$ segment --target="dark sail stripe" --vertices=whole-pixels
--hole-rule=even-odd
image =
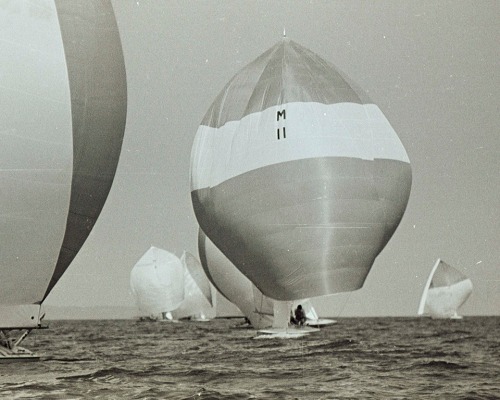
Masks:
[[[55,270],[44,297],[46,297],[70,264],[88,237],[104,205],[114,178],[119,158],[124,133],[127,109],[127,92],[125,66],[117,24],[111,2],[107,0],[55,0],[58,14],[67,64],[70,84],[73,130],[73,174],[70,207],[64,239]]]

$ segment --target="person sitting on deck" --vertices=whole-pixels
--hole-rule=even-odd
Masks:
[[[294,315],[294,323],[300,326],[302,326],[305,324],[306,320],[305,312],[304,311],[301,305],[299,304],[295,310]]]

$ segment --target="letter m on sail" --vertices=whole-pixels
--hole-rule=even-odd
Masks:
[[[283,111],[277,111],[277,121],[279,121],[281,116],[284,119],[286,119],[286,110],[281,110]]]

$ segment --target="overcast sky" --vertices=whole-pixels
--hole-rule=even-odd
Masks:
[[[181,256],[183,249],[197,255],[197,226],[190,200],[189,169],[191,146],[200,121],[222,87],[241,68],[281,39],[284,27],[288,37],[315,52],[344,71],[367,92],[388,118],[407,150],[413,170],[412,192],[406,212],[392,239],[376,260],[363,288],[353,293],[334,296],[315,303],[321,314],[330,316],[369,315],[415,315],[423,286],[436,259],[440,258],[465,273],[473,282],[474,292],[462,310],[462,314],[500,314],[500,55],[499,1],[312,1],[228,1],[114,0],[114,6],[123,46],[128,81],[128,112],[124,143],[115,181],[100,218],[84,247],[47,299],[46,304],[83,306],[106,305],[134,306],[129,287],[129,274],[134,264],[152,244]]]

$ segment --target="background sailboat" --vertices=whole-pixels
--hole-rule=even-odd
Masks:
[[[473,287],[471,280],[464,274],[440,259],[438,259],[430,273],[421,298],[418,310],[418,315],[429,315],[434,318],[447,318],[458,319],[462,317],[458,315],[458,309],[462,306],[472,293]]]
[[[174,319],[172,312],[177,309],[184,300],[184,270],[180,259],[173,254],[165,250],[152,246],[139,260],[132,269],[130,277],[130,285],[136,301],[141,316],[154,320],[170,320]]]
[[[183,266],[184,274],[184,300],[180,305],[173,313],[174,317],[178,319],[188,319],[196,321],[207,321],[216,317],[216,291],[210,283],[202,267],[200,262],[195,256],[188,252],[184,251],[181,257],[181,262]]]
[[[122,144],[127,110],[127,92],[124,62],[120,39],[111,2],[96,0],[66,1],[41,0],[36,2],[21,0],[1,3],[0,8],[0,54],[2,69],[0,76],[0,98],[4,99],[0,116],[0,174],[2,211],[0,215],[1,238],[0,245],[0,329],[4,338],[1,351],[21,357],[19,345],[28,331],[41,326],[41,304],[80,250],[97,220],[113,182]],[[19,337],[13,338],[16,329],[25,330]]]
[[[170,252],[153,246],[145,253],[132,269],[130,277],[130,285],[140,312],[142,319],[178,321],[180,319],[187,319],[203,321],[215,318],[216,311],[215,290],[210,284],[199,261],[190,253],[184,252],[180,259]]]

